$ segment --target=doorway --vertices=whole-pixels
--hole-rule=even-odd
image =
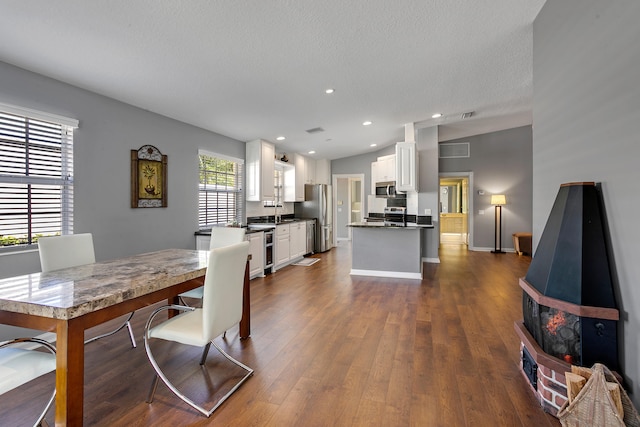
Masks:
[[[357,174],[351,175],[341,174],[333,176],[334,208],[334,235],[337,241],[347,241],[351,240],[351,228],[346,225],[355,222],[360,222],[364,221],[365,205],[363,201],[364,197],[364,174]]]
[[[443,244],[470,246],[471,237],[470,214],[470,196],[469,192],[470,186],[470,176],[458,175],[443,176],[441,173],[439,183],[439,210],[440,232],[440,243]]]

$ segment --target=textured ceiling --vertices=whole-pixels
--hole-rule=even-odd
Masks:
[[[277,143],[277,152],[317,152],[313,157],[334,159],[371,151],[404,139],[404,124],[413,122],[418,127],[440,125],[440,141],[530,124],[532,97],[532,22],[546,0],[241,0],[179,0],[3,0],[0,18],[0,60],[71,84],[185,122],[243,141],[261,138],[274,142],[280,134],[287,139]],[[305,130],[322,126],[324,132],[309,135]],[[472,118],[461,120],[460,114],[474,110]],[[435,111],[445,114],[441,119],[430,119]],[[333,95],[323,93],[329,87],[336,89]],[[374,124],[361,126],[366,119]]]

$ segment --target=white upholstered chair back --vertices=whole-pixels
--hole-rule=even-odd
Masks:
[[[209,262],[205,279],[202,308],[203,330],[203,338],[207,341],[211,341],[238,323],[242,316],[242,308],[243,288],[246,264],[249,251],[249,242],[244,241],[231,245],[211,250]]]
[[[42,272],[46,272],[54,270],[88,264],[95,263],[95,256],[92,235],[91,233],[84,233],[80,234],[66,235],[59,236],[43,237],[38,240],[40,259]]]
[[[45,272],[95,263],[96,262],[92,235],[91,233],[83,233],[79,234],[45,237],[38,239],[38,245],[42,272]],[[131,341],[132,347],[137,347],[130,320],[135,312],[131,312],[121,326],[109,332],[98,335],[85,341],[86,344],[111,335],[126,327]]]
[[[211,234],[210,249],[213,249],[231,245],[237,243],[241,242],[245,240],[245,229],[237,227],[212,227]]]

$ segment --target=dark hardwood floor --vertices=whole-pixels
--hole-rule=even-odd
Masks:
[[[255,374],[208,419],[198,414],[160,385],[153,404],[144,403],[153,375],[143,350],[142,329],[152,307],[135,313],[134,326],[139,348],[131,349],[125,332],[86,346],[85,426],[395,426],[560,426],[555,418],[543,412],[518,369],[519,343],[512,323],[521,317],[521,292],[517,279],[525,274],[530,258],[509,254],[499,255],[483,252],[468,252],[456,245],[441,248],[441,264],[425,264],[425,277],[423,281],[350,276],[350,249],[345,243],[327,253],[314,255],[322,260],[310,267],[289,266],[269,276],[252,280],[252,338],[240,342],[237,327],[229,331],[225,340],[216,340],[234,356],[255,369]],[[178,380],[205,400],[224,389],[235,374],[212,348],[204,376],[198,365],[199,349],[184,349],[155,342],[154,348],[177,373]],[[0,415],[0,425],[17,425],[35,406],[21,404],[35,387],[24,387],[0,398],[9,411]],[[103,324],[90,333],[110,327]]]

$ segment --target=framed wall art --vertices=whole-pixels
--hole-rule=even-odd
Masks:
[[[162,154],[157,148],[151,145],[144,145],[137,150],[131,150],[131,208],[167,207],[167,156]]]

